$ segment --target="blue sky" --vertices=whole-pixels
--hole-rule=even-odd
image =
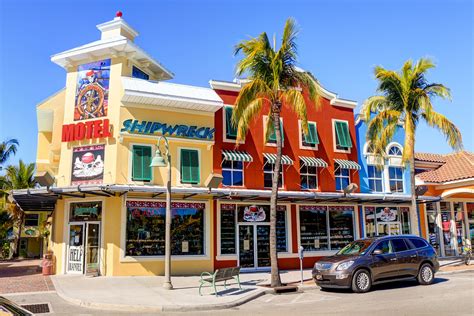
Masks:
[[[432,57],[438,66],[428,76],[430,81],[443,83],[452,90],[453,102],[435,100],[435,107],[457,124],[462,132],[466,149],[474,151],[473,51],[473,6],[470,0],[438,1],[434,0],[388,1],[369,0],[355,1],[256,1],[137,1],[80,1],[0,0],[0,140],[10,137],[18,138],[21,144],[18,155],[9,162],[14,163],[20,158],[31,163],[35,161],[37,129],[35,108],[37,104],[60,89],[65,85],[65,70],[50,62],[50,55],[99,39],[100,34],[95,25],[112,19],[118,9],[123,11],[123,18],[141,33],[135,42],[175,73],[174,82],[208,87],[209,79],[233,80],[236,58],[232,55],[233,47],[237,42],[265,31],[271,34],[281,32],[286,18],[292,16],[297,20],[300,30],[298,42],[300,66],[312,72],[326,88],[337,93],[343,98],[355,100],[360,104],[369,96],[375,93],[374,65],[382,65],[387,68],[398,69],[408,58]],[[450,150],[441,134],[421,124],[417,134],[416,150],[421,151],[446,153]]]

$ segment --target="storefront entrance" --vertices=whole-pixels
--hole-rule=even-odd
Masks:
[[[100,222],[93,222],[81,223],[78,222],[69,224],[69,241],[67,253],[67,273],[76,274],[99,275],[100,240]]]
[[[409,207],[392,207],[382,206],[378,207],[366,206],[364,209],[365,235],[367,237],[380,236],[393,235],[408,234],[410,233],[409,220]]]
[[[255,224],[238,224],[239,240],[239,248],[238,246],[239,254],[238,256],[239,260],[239,266],[244,269],[247,268],[252,269],[270,267],[270,246],[269,237],[270,227],[269,225]]]

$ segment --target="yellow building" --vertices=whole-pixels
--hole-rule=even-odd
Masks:
[[[174,75],[136,44],[134,39],[139,34],[118,15],[111,21],[98,25],[101,36],[99,40],[54,55],[50,60],[66,70],[66,86],[37,106],[38,129],[37,178],[46,188],[14,192],[14,197],[24,210],[40,210],[52,215],[50,247],[54,254],[55,274],[145,275],[162,274],[164,269],[164,224],[166,168],[150,168],[150,162],[157,149],[158,135],[164,135],[168,138],[171,158],[173,195],[172,274],[190,274],[213,269],[212,198],[208,193],[208,179],[213,169],[214,113],[222,107],[222,101],[212,89],[165,82]],[[160,149],[165,150],[162,142]]]

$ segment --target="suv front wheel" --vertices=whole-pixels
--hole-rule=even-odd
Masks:
[[[371,287],[372,283],[371,277],[369,272],[366,270],[361,270],[355,271],[355,273],[352,280],[352,290],[357,293],[365,293],[369,291]]]
[[[425,263],[420,267],[417,279],[420,285],[428,285],[433,283],[434,279],[434,273],[433,269],[431,265],[427,263]]]

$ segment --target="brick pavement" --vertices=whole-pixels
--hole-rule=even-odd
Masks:
[[[41,273],[41,260],[16,260],[14,261],[0,261],[0,294],[27,292],[50,291],[54,290],[53,284],[49,276],[43,276]]]

